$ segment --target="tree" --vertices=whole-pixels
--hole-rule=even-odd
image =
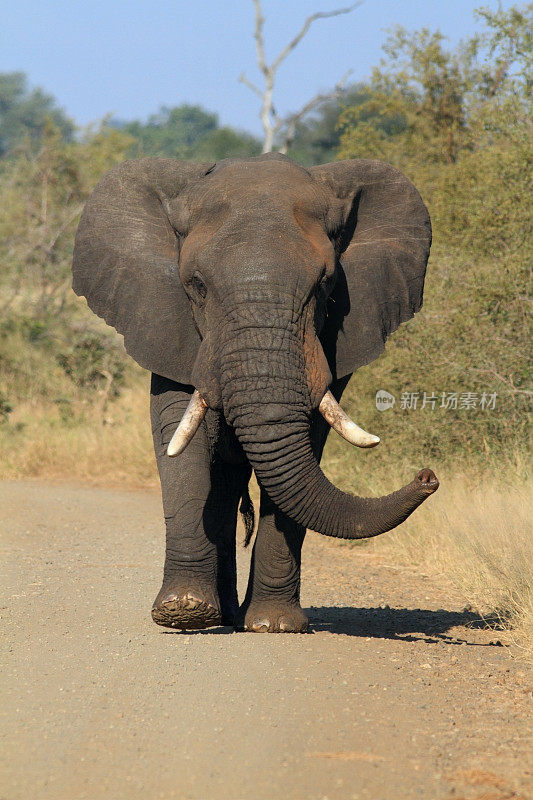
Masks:
[[[387,160],[400,166],[423,160],[427,164],[455,163],[462,152],[478,148],[482,128],[491,127],[510,127],[502,105],[519,101],[524,108],[531,100],[532,34],[532,3],[521,9],[514,7],[505,11],[478,10],[478,15],[489,28],[452,50],[445,49],[443,34],[425,29],[412,33],[399,26],[394,29],[384,45],[386,57],[372,73],[367,101],[347,110],[342,117],[341,156],[350,157],[363,153]]]
[[[524,97],[530,97],[533,83],[533,4],[530,3],[521,8],[514,6],[505,11],[501,7],[495,12],[485,6],[474,13],[486,24],[488,30],[485,36],[489,59],[493,59],[489,77],[489,95],[494,96],[504,82],[512,83],[513,89]]]
[[[64,425],[71,424],[73,403],[77,397],[84,404],[89,398],[92,405],[97,400],[101,420],[108,401],[117,395],[127,369],[122,347],[117,337],[92,320],[83,304],[74,297],[71,288],[71,265],[74,234],[83,205],[102,174],[123,160],[132,143],[132,138],[119,131],[98,131],[72,143],[65,142],[60,129],[49,119],[43,128],[39,150],[35,150],[27,140],[12,156],[0,162],[2,180],[0,186],[0,258],[2,265],[0,276],[0,424],[3,410],[15,409],[29,402],[39,402],[53,407]]]
[[[78,142],[65,143],[60,130],[50,119],[43,128],[40,148],[36,153],[31,146],[20,147],[17,158],[3,160],[0,193],[0,205],[3,210],[0,220],[0,258],[3,266],[0,278],[1,297],[0,310],[4,313],[14,309],[23,315],[41,319],[56,318],[66,306],[70,296],[72,245],[73,235],[84,203],[102,174],[123,160],[132,142],[132,138],[118,131],[99,131]]]
[[[223,126],[208,133],[197,143],[194,149],[194,158],[198,160],[215,161],[227,158],[242,158],[256,156],[261,152],[261,146],[259,140],[251,134],[227,126]]]
[[[472,94],[477,92],[481,75],[477,62],[479,41],[477,37],[452,52],[443,47],[444,38],[440,32],[431,32],[426,28],[411,34],[401,27],[396,27],[383,46],[387,57],[373,70],[367,101],[351,108],[340,119],[344,128],[341,150],[344,154],[362,152],[399,164],[403,158],[419,156],[423,152],[426,159],[433,162],[454,162],[460,149],[465,145],[466,117]]]
[[[258,66],[264,80],[263,90],[248,79],[243,72],[239,79],[261,98],[260,118],[264,132],[263,152],[271,152],[276,146],[279,152],[286,153],[294,138],[299,121],[314,108],[328,99],[337,96],[342,89],[349,73],[344,76],[332,91],[326,94],[321,93],[310,99],[300,110],[285,117],[280,117],[275,109],[273,97],[276,75],[280,66],[303,39],[311,26],[316,20],[348,14],[362,3],[358,2],[348,7],[326,12],[317,12],[307,17],[299,32],[280,52],[269,65],[266,60],[263,29],[265,20],[263,14],[260,0],[253,0],[255,8],[255,40]]]
[[[74,124],[56,104],[55,99],[38,88],[29,91],[25,74],[20,71],[10,73],[0,73],[0,158],[26,142],[34,148],[38,147],[42,140],[45,127],[48,121],[53,122],[63,140],[71,141],[74,131]]]
[[[338,93],[336,97],[331,97],[323,101],[303,119],[299,120],[296,125],[294,138],[287,151],[289,156],[306,167],[335,160],[341,144],[342,128],[339,121],[347,108],[355,108],[369,101],[371,94],[367,84],[360,83],[349,86]],[[386,131],[391,132],[391,125],[389,120],[385,120],[381,123]]]
[[[122,131],[132,136],[137,140],[140,154],[164,156],[182,158],[188,158],[198,141],[218,127],[218,114],[208,112],[198,105],[184,104],[176,107],[161,107],[158,113],[150,115],[146,123],[135,121],[124,123],[115,123]]]
[[[244,157],[261,152],[258,140],[250,134],[238,131],[228,126],[220,127],[217,114],[206,110],[198,105],[184,104],[176,107],[162,107],[157,114],[151,115],[145,123],[139,121],[123,122],[113,121],[110,125],[133,137],[135,142],[130,155],[165,156],[187,159],[206,160],[238,156]]]
[[[343,113],[340,158],[379,158],[394,163],[413,180],[430,210],[434,234],[423,316],[396,334],[385,356],[371,366],[376,386],[388,386],[392,392],[403,392],[405,375],[415,376],[415,388],[448,391],[461,387],[482,397],[487,390],[498,395],[498,414],[466,417],[460,411],[445,418],[435,414],[417,415],[416,424],[408,419],[401,435],[405,442],[418,438],[441,459],[466,451],[505,456],[510,447],[519,454],[527,437],[526,429],[531,397],[530,325],[531,313],[531,264],[533,260],[530,210],[532,155],[531,60],[533,56],[532,4],[522,8],[478,12],[486,29],[453,50],[445,49],[441,33],[426,30],[410,33],[398,28],[386,44],[387,57],[373,73],[367,101]]]

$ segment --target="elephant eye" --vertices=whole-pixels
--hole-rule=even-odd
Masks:
[[[191,280],[191,284],[195,292],[200,298],[205,299],[207,292],[207,288],[201,275],[197,272],[195,272]]]
[[[335,275],[328,275],[325,267],[315,289],[315,296],[320,300],[324,300],[328,298],[332,290],[335,283]]]
[[[326,274],[326,268],[324,267],[321,274],[320,278],[316,286],[316,293],[319,294],[324,291],[328,282],[328,278]]]

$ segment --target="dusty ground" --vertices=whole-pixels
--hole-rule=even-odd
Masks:
[[[354,799],[393,800],[460,798],[491,800],[531,797],[533,763],[528,721],[531,672],[498,643],[498,632],[484,630],[449,586],[382,562],[363,547],[353,548],[312,534],[307,537],[304,555],[303,603],[310,611],[312,635],[236,634],[225,628],[188,635],[158,628],[150,621],[149,608],[159,586],[164,546],[158,495],[22,483],[0,485],[4,597],[2,616],[8,653],[4,656],[1,709],[4,716],[0,792],[1,800],[145,800],[177,798],[196,800]],[[241,552],[241,591],[244,587],[247,555]]]

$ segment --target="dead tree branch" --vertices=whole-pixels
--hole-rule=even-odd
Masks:
[[[332,92],[318,94],[304,105],[299,111],[286,117],[281,117],[277,114],[273,101],[273,97],[276,74],[278,69],[288,56],[298,45],[306,35],[313,22],[319,19],[334,17],[352,12],[356,8],[361,5],[363,0],[358,1],[350,6],[326,12],[317,12],[309,16],[304,22],[300,30],[280,52],[269,65],[266,60],[264,34],[264,25],[265,19],[262,11],[261,0],[253,0],[255,8],[255,26],[254,35],[258,67],[263,77],[264,83],[264,89],[260,88],[249,80],[243,72],[238,79],[262,99],[260,116],[264,134],[263,153],[269,152],[273,150],[276,138],[284,130],[283,140],[278,148],[279,152],[285,153],[294,137],[297,122],[317,104],[335,96],[340,92],[349,73],[337,84]]]
[[[347,78],[353,73],[350,69],[335,86],[331,92],[325,93],[319,93],[312,98],[297,112],[291,115],[284,120],[284,124],[285,130],[282,145],[278,148],[278,152],[285,154],[292,143],[294,139],[297,124],[304,116],[321,103],[339,96],[344,88]]]

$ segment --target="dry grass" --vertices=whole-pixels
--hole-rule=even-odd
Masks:
[[[471,485],[464,479],[445,479],[438,493],[425,504],[397,533],[374,541],[371,546],[386,551],[400,563],[422,566],[426,571],[446,574],[460,589],[471,606],[488,617],[497,619],[508,629],[514,642],[533,654],[533,539],[531,532],[533,513],[533,487],[530,483],[514,486],[504,482],[498,483],[490,477],[476,486]]]
[[[442,463],[413,440],[411,447],[384,439],[380,447],[369,451],[357,451],[347,448],[340,438],[332,434],[325,449],[324,468],[329,478],[343,490],[365,496],[389,493],[411,479],[421,466],[434,466],[441,482],[440,490],[394,532],[370,541],[366,544],[405,565],[420,566],[425,572],[445,574],[463,593],[466,602],[482,614],[499,620],[510,631],[509,636],[531,656],[533,652],[533,490],[528,457],[515,452],[514,460],[506,462],[486,452],[466,457],[455,465],[452,458]],[[415,458],[409,457],[417,449]]]
[[[120,398],[104,414],[98,399],[90,406],[85,403],[72,403],[66,411],[56,404],[20,404],[12,415],[9,424],[0,427],[1,448],[4,455],[0,469],[0,478],[33,477],[79,481],[103,486],[140,488],[157,486],[158,482],[149,419],[149,392],[147,381],[142,381],[124,389]]]

